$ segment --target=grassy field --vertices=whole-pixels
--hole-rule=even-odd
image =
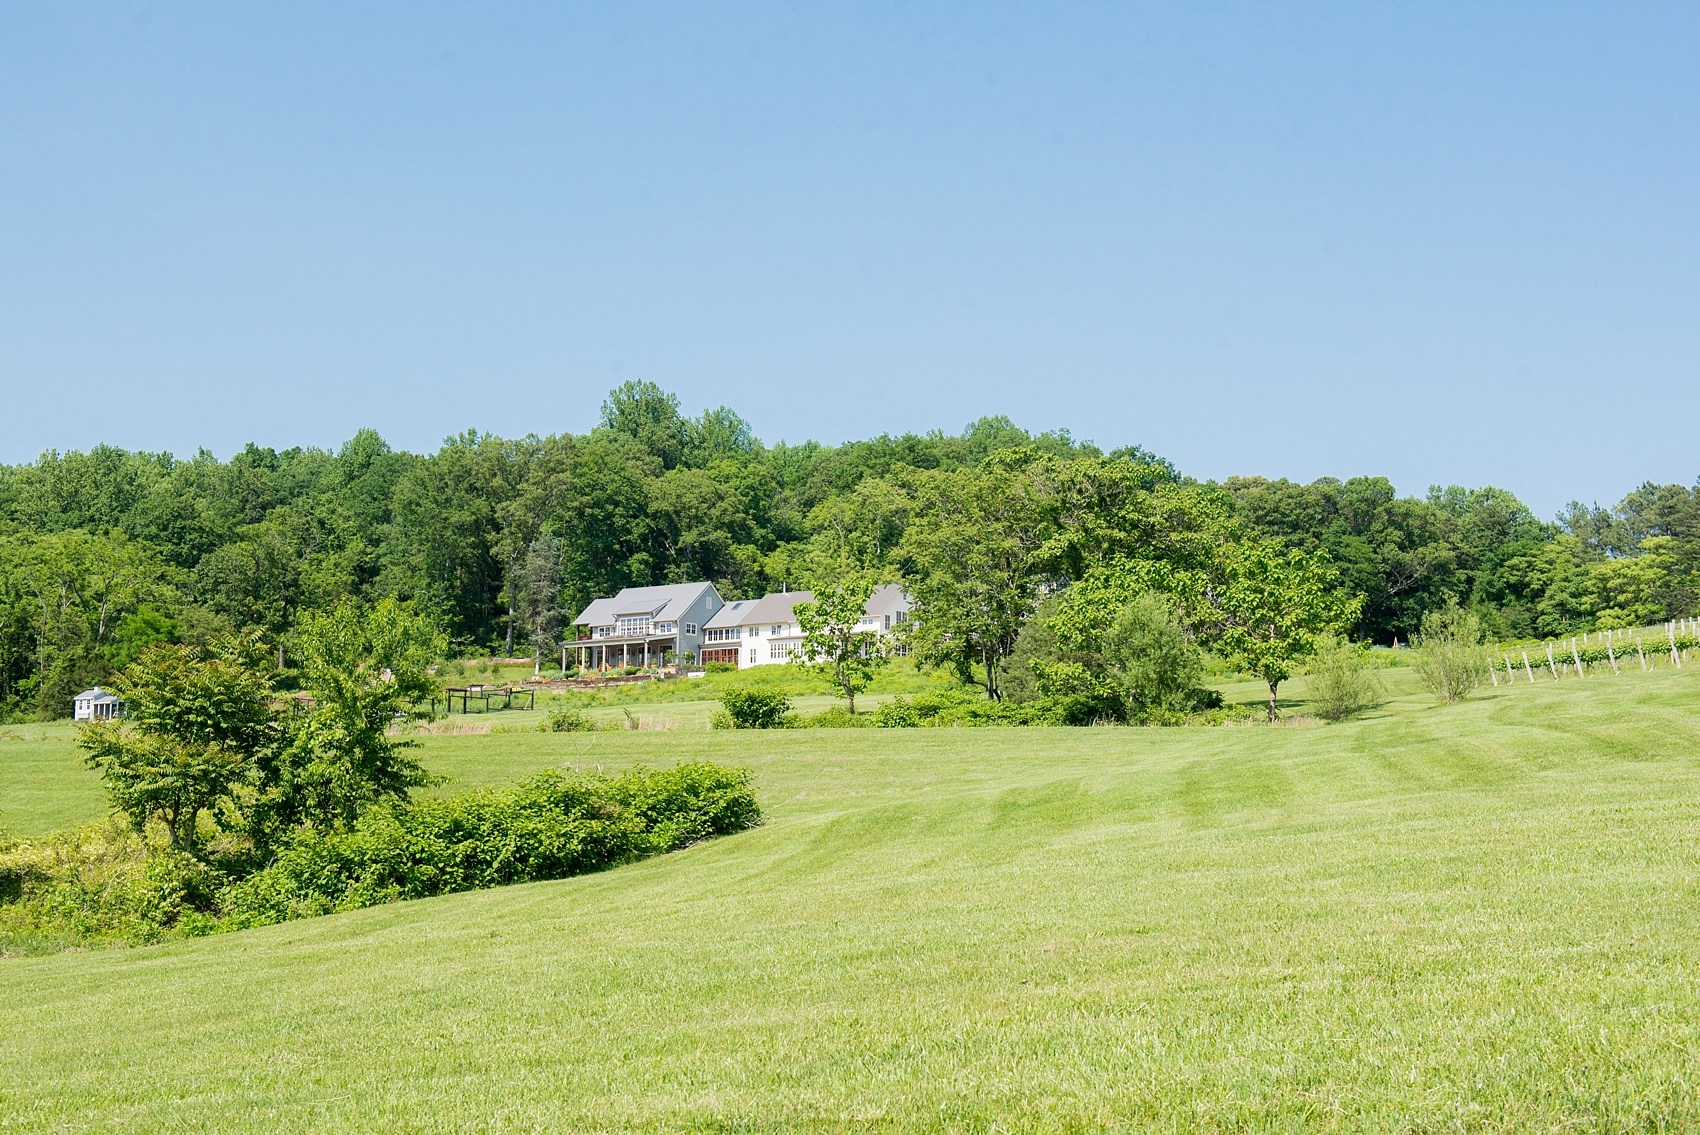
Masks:
[[[424,758],[457,786],[491,783],[561,762],[610,766],[701,756],[753,766],[770,821],[758,830],[601,875],[416,902],[159,947],[0,961],[0,1129],[504,1131],[1683,1130],[1700,1123],[1700,668],[1492,690],[1463,705],[1435,708],[1390,673],[1397,698],[1362,722],[1309,728],[831,731],[754,734],[643,732],[427,737]],[[84,815],[92,782],[71,760],[58,765],[66,803],[52,803],[53,760],[21,776],[13,754],[70,748],[51,740],[0,742],[8,813],[17,784],[32,784],[31,817]]]

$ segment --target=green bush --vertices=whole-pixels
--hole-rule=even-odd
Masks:
[[[873,716],[875,727],[891,728],[958,726],[962,727],[1050,724],[1056,699],[1044,699],[1019,705],[989,700],[972,692],[952,690],[922,693],[907,698],[900,696],[878,707]]]
[[[225,929],[241,928],[413,898],[592,872],[756,825],[762,815],[750,788],[751,772],[695,762],[662,772],[636,768],[616,777],[546,771],[506,791],[490,790],[454,797],[372,807],[348,830],[326,833],[301,832],[280,851],[270,866],[229,887],[220,897]]]
[[[743,729],[782,728],[786,726],[786,716],[791,712],[791,703],[781,691],[741,687],[726,690],[721,694],[720,701],[734,728]]]
[[[594,721],[582,710],[570,707],[555,707],[549,711],[544,720],[538,727],[539,732],[577,732],[596,731],[598,727]]]
[[[703,669],[708,674],[736,673],[739,668],[736,663],[717,661],[712,661],[704,664]]]
[[[911,700],[900,695],[877,707],[872,715],[874,726],[882,728],[912,728],[921,726],[921,716]]]
[[[1425,688],[1449,703],[1464,699],[1485,680],[1492,664],[1479,619],[1474,613],[1454,604],[1441,611],[1432,611],[1424,615],[1414,667]]]
[[[856,728],[871,727],[873,722],[868,714],[853,714],[847,708],[840,706],[833,706],[815,715],[802,719],[800,726],[808,728]]]
[[[147,944],[186,929],[211,908],[222,877],[185,852],[156,848],[121,819],[110,820],[32,840],[0,840],[0,954],[65,948],[77,944]]]
[[[1309,701],[1318,715],[1329,721],[1340,721],[1375,705],[1384,694],[1384,689],[1372,663],[1360,647],[1336,636],[1326,635],[1319,639],[1315,655],[1307,667]]]

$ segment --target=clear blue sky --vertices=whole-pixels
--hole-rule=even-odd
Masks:
[[[995,412],[1112,446],[1140,442],[1200,477],[1385,474],[1409,494],[1436,482],[1505,485],[1549,517],[1568,498],[1613,500],[1644,478],[1693,483],[1700,468],[1700,6],[1539,4],[995,5],[41,4],[12,0],[0,21],[0,460],[95,444],[227,455],[245,442],[333,446],[364,425],[413,450],[470,426],[509,435],[590,428],[604,392],[624,378],[648,378],[679,394],[688,410],[728,403],[769,442],[946,428]]]

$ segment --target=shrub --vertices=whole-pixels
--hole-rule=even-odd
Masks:
[[[703,668],[707,674],[735,673],[739,668],[736,663],[717,661],[712,661],[704,664]]]
[[[1377,704],[1385,689],[1362,648],[1336,636],[1326,635],[1319,638],[1317,649],[1308,667],[1310,700],[1316,712],[1330,722],[1343,720]]]
[[[780,691],[743,687],[726,690],[721,696],[720,701],[734,728],[747,729],[785,728],[787,714],[792,710],[789,699]]]
[[[59,949],[78,944],[149,944],[181,928],[212,907],[221,877],[185,852],[156,848],[121,820],[110,820],[32,840],[0,841],[0,954]]]
[[[1127,701],[1131,716],[1137,718],[1178,713],[1184,716],[1194,708],[1195,694],[1203,676],[1203,656],[1171,601],[1159,592],[1147,591],[1134,598],[1120,613],[1105,638],[1104,653]]]
[[[1479,618],[1473,613],[1452,603],[1446,609],[1425,614],[1413,665],[1425,688],[1449,703],[1464,699],[1483,681],[1490,662]]]
[[[325,833],[302,831],[282,849],[271,865],[228,888],[221,897],[226,929],[253,926],[412,898],[579,874],[678,849],[695,841],[755,826],[762,814],[750,788],[751,772],[694,762],[663,771],[634,769],[616,777],[546,771],[506,791],[487,790],[452,798],[375,806],[347,830]]]
[[[876,708],[872,716],[874,726],[881,728],[912,728],[921,726],[921,716],[910,699],[898,696]]]
[[[569,707],[556,707],[551,709],[544,720],[538,727],[539,732],[576,732],[595,731],[598,725],[582,710]]]
[[[873,723],[868,714],[853,714],[846,707],[832,706],[816,715],[803,719],[800,723],[803,727],[814,728],[857,728],[870,727]]]

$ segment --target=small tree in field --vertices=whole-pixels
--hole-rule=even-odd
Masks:
[[[429,773],[407,753],[417,742],[395,738],[388,732],[400,717],[420,715],[415,705],[434,691],[425,670],[447,646],[430,621],[390,598],[368,608],[352,600],[302,617],[295,639],[314,707],[304,720],[291,722],[290,743],[261,765],[261,792],[256,805],[256,836],[263,838],[301,824],[327,829],[351,824],[365,808],[385,798],[406,799],[411,789],[433,783]]]
[[[1423,617],[1414,667],[1425,688],[1450,703],[1464,699],[1480,685],[1491,664],[1480,621],[1474,613],[1459,607],[1455,603],[1442,610],[1429,612]]]
[[[1327,634],[1318,638],[1314,655],[1306,669],[1310,702],[1320,716],[1330,721],[1341,721],[1374,706],[1385,692],[1382,684],[1361,647],[1337,635]]]
[[[1224,554],[1221,587],[1213,597],[1218,628],[1217,649],[1240,669],[1258,675],[1269,687],[1268,719],[1275,722],[1278,683],[1290,677],[1294,665],[1311,654],[1320,635],[1341,630],[1355,618],[1364,598],[1360,596],[1347,597],[1335,590],[1336,574],[1322,554],[1306,555],[1267,541],[1228,546]]]
[[[171,847],[194,852],[200,845],[198,826],[202,814],[234,802],[236,788],[250,777],[258,755],[278,740],[271,709],[272,687],[256,666],[257,641],[225,637],[205,648],[162,644],[145,650],[114,684],[131,712],[129,721],[98,721],[83,727],[77,740],[90,766],[99,769],[112,804],[140,831],[153,819],[163,824]]]
[[[848,581],[816,590],[814,602],[797,604],[792,611],[804,636],[799,652],[801,662],[829,678],[846,699],[851,713],[855,712],[854,697],[869,685],[877,669],[887,662],[877,631],[860,626],[874,585],[868,579]]]

